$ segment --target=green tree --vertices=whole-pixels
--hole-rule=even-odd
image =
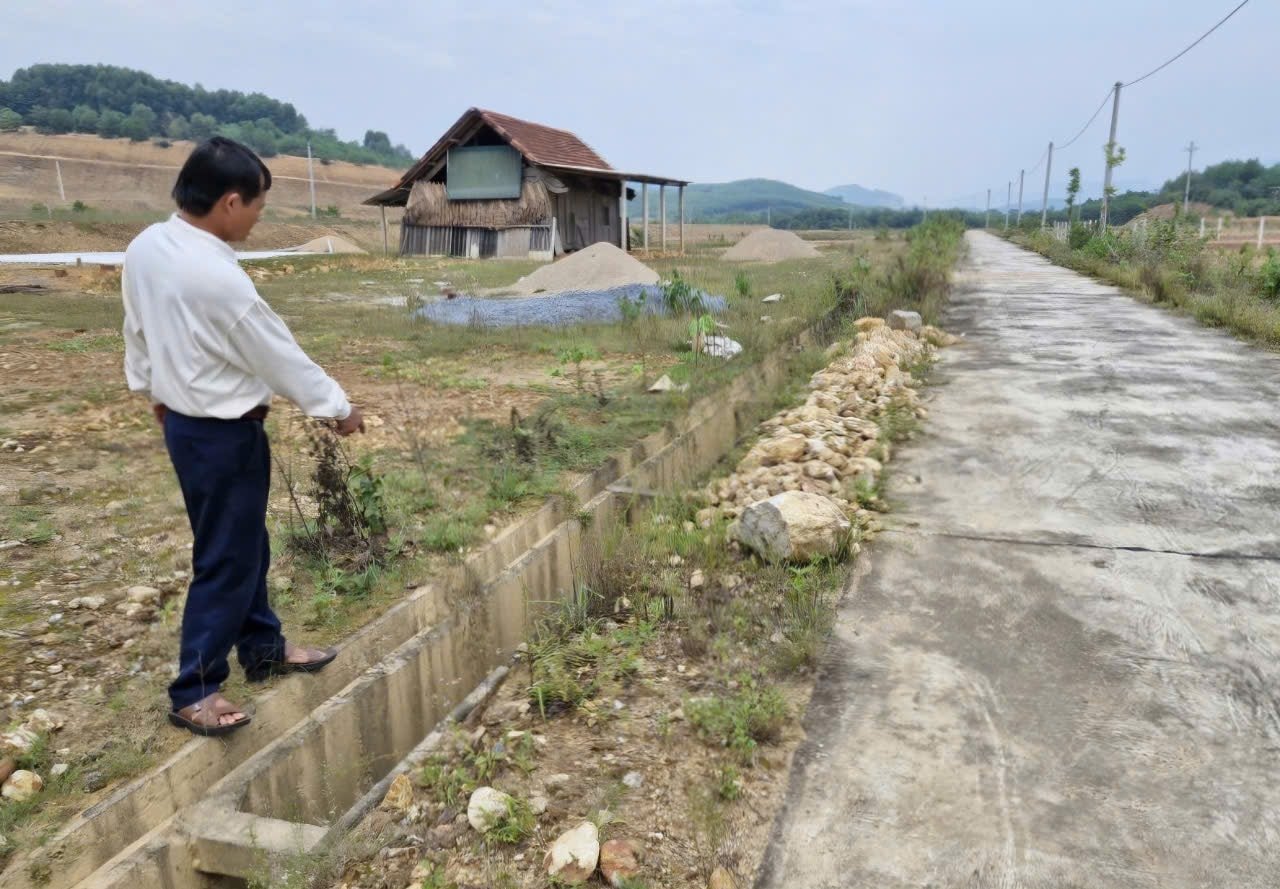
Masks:
[[[176,115],[170,119],[165,128],[166,135],[171,139],[176,140],[185,140],[191,138],[191,128],[187,118],[182,115]]]
[[[1069,178],[1066,193],[1066,202],[1067,218],[1068,222],[1075,222],[1075,208],[1078,196],[1081,189],[1081,175],[1079,167],[1074,167],[1069,170]]]
[[[72,111],[73,126],[74,132],[87,133],[96,133],[98,126],[98,112],[90,106],[81,104],[76,106]]]
[[[196,141],[204,141],[216,134],[218,130],[218,121],[213,117],[204,113],[196,112],[189,117],[190,138]]]
[[[124,127],[127,119],[125,114],[115,110],[109,109],[99,113],[97,134],[104,138],[115,138],[124,135]]]
[[[134,103],[125,122],[123,133],[133,141],[143,141],[157,132],[157,114],[147,105],[143,103]]]
[[[371,130],[367,130],[364,136],[363,143],[363,147],[368,150],[387,155],[391,155],[393,151],[392,145],[389,136],[384,132]]]
[[[23,124],[23,118],[19,113],[8,107],[0,107],[0,132],[9,132],[17,130]]]
[[[70,132],[73,127],[72,113],[64,108],[50,108],[42,106],[36,106],[28,116],[29,122],[35,125],[38,132],[49,134],[58,134]]]

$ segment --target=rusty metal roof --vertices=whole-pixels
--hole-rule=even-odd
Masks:
[[[598,153],[572,132],[484,109],[471,108],[406,172],[397,185],[366,200],[365,204],[404,205],[413,182],[422,177],[456,145],[468,138],[478,124],[486,124],[534,165],[608,179],[682,185],[688,182],[643,174],[628,174],[614,170]]]

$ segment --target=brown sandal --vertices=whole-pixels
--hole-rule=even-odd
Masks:
[[[169,713],[169,721],[175,726],[186,729],[197,735],[207,737],[215,737],[227,735],[251,723],[251,716],[222,696],[221,692],[215,692],[196,703]],[[240,713],[242,718],[230,723],[222,724],[220,719],[227,714]]]
[[[292,662],[287,660],[271,661],[261,665],[250,671],[246,671],[246,678],[251,682],[261,682],[274,676],[297,672],[308,673],[318,672],[334,660],[338,654],[337,648],[332,648],[324,649],[300,649],[308,654],[309,659],[301,662]]]

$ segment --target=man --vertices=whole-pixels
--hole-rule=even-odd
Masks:
[[[196,147],[180,171],[172,193],[179,210],[167,221],[150,226],[128,246],[123,275],[125,370],[130,389],[149,395],[181,488],[193,533],[193,573],[182,623],[179,672],[170,689],[172,723],[202,736],[225,735],[250,723],[250,716],[221,694],[232,646],[250,681],[263,680],[276,673],[319,670],[336,658],[336,650],[309,650],[287,643],[269,603],[266,581],[270,549],[265,521],[271,466],[264,421],[273,392],[289,399],[310,416],[334,420],[340,436],[363,430],[362,412],[348,402],[342,388],[304,354],[283,322],[259,296],[228,243],[245,240],[261,214],[271,182],[271,172],[249,148],[218,136]]]

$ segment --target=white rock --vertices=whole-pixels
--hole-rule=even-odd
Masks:
[[[470,797],[467,812],[467,819],[472,828],[482,833],[486,832],[507,815],[513,799],[509,795],[488,786],[476,788]]]
[[[569,783],[571,780],[571,775],[564,773],[557,773],[546,778],[544,783],[548,786],[555,786]]]
[[[0,754],[26,754],[32,749],[38,740],[37,733],[25,727],[21,727],[12,731],[0,734]]]
[[[702,352],[708,356],[727,359],[733,358],[744,350],[741,344],[725,336],[711,335],[703,338],[702,345]]]
[[[644,781],[641,773],[637,771],[632,771],[625,774],[622,779],[622,783],[629,788],[633,789],[638,789],[643,786]]]
[[[153,587],[142,585],[136,585],[127,589],[126,596],[127,602],[145,605],[157,605],[160,603],[161,595],[160,591]]]
[[[43,787],[43,781],[36,773],[25,770],[17,770],[4,783],[0,791],[3,798],[20,802],[28,800],[35,796]]]
[[[541,815],[545,813],[549,805],[549,800],[545,795],[535,794],[529,798],[528,802],[530,810],[534,815]]]
[[[922,319],[919,313],[912,311],[896,310],[891,312],[888,321],[889,327],[894,330],[901,330],[916,331],[920,330],[923,325]]]
[[[770,304],[781,302],[784,296],[780,293],[774,293],[763,298],[760,302]]]
[[[689,588],[692,590],[702,589],[705,585],[705,573],[700,569],[694,571],[691,576],[689,582]]]
[[[65,724],[63,720],[55,714],[41,708],[33,711],[23,724],[26,728],[34,732],[53,732],[61,729]]]
[[[590,822],[585,822],[561,835],[550,847],[544,859],[544,865],[549,875],[564,883],[577,884],[588,881],[595,871],[599,860],[600,846],[598,828]]]
[[[655,394],[668,392],[677,388],[669,375],[664,374],[659,378],[649,387],[647,391]]]
[[[69,764],[65,763],[58,763],[52,766],[50,774],[54,777],[59,777],[65,774],[69,769]]]
[[[850,524],[837,503],[825,496],[797,491],[787,491],[746,507],[730,529],[731,536],[766,559],[772,561],[808,562],[824,556],[835,555],[847,540]]]
[[[68,608],[74,610],[78,609],[97,610],[103,607],[107,601],[105,597],[94,595],[73,598],[68,603]]]

